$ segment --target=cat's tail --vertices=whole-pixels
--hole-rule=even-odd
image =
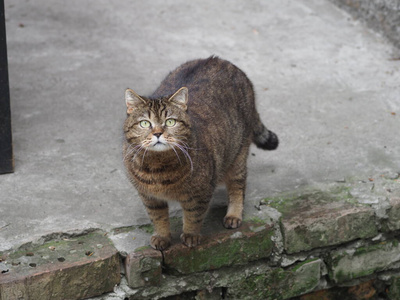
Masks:
[[[256,113],[256,120],[253,132],[253,141],[259,149],[260,148],[266,150],[274,150],[278,147],[279,143],[279,140],[277,135],[273,132],[267,129],[261,121],[259,117],[258,113]]]

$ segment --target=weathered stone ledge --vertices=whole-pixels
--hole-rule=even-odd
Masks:
[[[194,249],[186,248],[178,243],[162,253],[146,247],[128,255],[125,266],[128,273],[127,284],[134,289],[127,293],[131,299],[154,299],[186,293],[188,298],[203,295],[204,291],[214,291],[213,297],[221,300],[221,292],[226,299],[288,299],[301,296],[306,299],[309,292],[324,290],[333,297],[332,287],[360,286],[363,291],[368,287],[371,294],[385,293],[390,300],[399,297],[397,283],[400,277],[400,234],[399,230],[400,186],[399,177],[397,173],[358,180],[353,180],[338,182],[328,187],[263,199],[258,207],[258,212],[248,217],[243,229],[215,234],[207,238],[202,246]],[[354,292],[350,297],[358,299]]]
[[[23,247],[19,250],[6,253],[0,253],[0,300],[24,299],[81,299],[112,291],[115,285],[120,283],[120,258],[117,250],[106,236],[99,232],[94,232],[87,235],[79,236],[46,242],[41,245],[31,245]]]
[[[348,180],[292,194],[287,194],[261,200],[255,211],[245,216],[244,224],[240,229],[216,231],[215,226],[208,224],[211,229],[210,233],[205,235],[202,245],[193,249],[188,248],[176,241],[171,247],[162,253],[145,246],[152,231],[151,226],[128,228],[109,233],[112,243],[104,233],[94,232],[83,236],[48,241],[39,247],[1,254],[0,299],[81,299],[109,292],[114,288],[113,292],[95,299],[99,300],[136,299],[160,299],[180,295],[181,299],[292,299],[336,299],[335,293],[348,295],[349,299],[377,299],[378,295],[391,299],[400,299],[400,183],[398,174],[394,173],[361,180]],[[119,244],[123,239],[130,245],[122,249]],[[120,283],[120,272],[124,275]],[[120,260],[124,267],[120,270]]]

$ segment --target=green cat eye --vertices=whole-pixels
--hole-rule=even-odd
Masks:
[[[166,126],[170,127],[175,125],[176,124],[176,120],[174,119],[167,119],[165,123],[166,125]]]
[[[141,121],[139,122],[141,123],[139,123],[142,128],[148,128],[152,125],[151,124],[149,121],[143,120]]]

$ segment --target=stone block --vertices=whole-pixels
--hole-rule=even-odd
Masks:
[[[390,198],[390,205],[391,207],[387,214],[388,215],[387,226],[390,231],[400,230],[400,196],[396,197],[394,197]]]
[[[269,257],[275,244],[270,240],[274,232],[272,227],[263,223],[257,223],[245,222],[240,229],[228,231],[204,237],[202,244],[194,248],[189,248],[181,244],[176,244],[172,246],[164,252],[164,265],[167,271],[172,274],[186,274],[217,269],[223,267],[238,264],[244,264],[251,261]]]
[[[272,269],[264,274],[252,275],[244,278],[228,289],[228,299],[244,299],[259,300],[272,299],[287,299],[305,294],[310,292],[316,288],[320,282],[322,261],[319,258],[301,263],[291,268],[287,269],[278,268]]]
[[[388,241],[373,245],[359,248],[355,250],[339,251],[331,253],[330,260],[328,264],[330,278],[336,283],[340,283],[348,281],[373,274],[373,273],[390,269],[394,267],[394,264],[400,261],[400,246],[398,240],[394,239],[395,240]]]
[[[361,238],[368,238],[376,236],[378,232],[375,222],[374,210],[370,207],[351,203],[346,197],[348,197],[345,190],[339,192],[322,192],[318,191],[291,198],[265,199],[264,203],[275,208],[282,214],[281,221],[284,239],[284,247],[286,252],[290,254],[317,248],[341,244],[353,240]]]
[[[8,268],[0,274],[0,300],[24,299],[38,300],[47,299],[81,299],[96,296],[113,290],[114,286],[120,282],[120,258],[118,252],[109,240],[103,233],[97,232],[87,235],[52,241],[39,246],[29,246],[14,252],[1,254],[3,262]]]
[[[387,292],[389,299],[396,300],[396,299],[400,299],[400,276],[395,276],[391,279],[391,283],[389,287]]]
[[[128,284],[131,288],[137,288],[145,286],[156,286],[160,284],[162,269],[162,256],[161,252],[153,249],[149,247],[144,247],[128,255],[125,261],[125,265],[126,273]]]

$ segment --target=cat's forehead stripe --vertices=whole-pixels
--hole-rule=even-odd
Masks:
[[[161,117],[164,111],[164,117],[167,117],[168,112],[167,108],[167,104],[161,100],[155,99],[149,101],[149,117],[153,114],[156,116]]]
[[[166,110],[166,104],[164,103],[162,103],[162,108],[160,112],[160,116],[163,112],[164,111]]]

